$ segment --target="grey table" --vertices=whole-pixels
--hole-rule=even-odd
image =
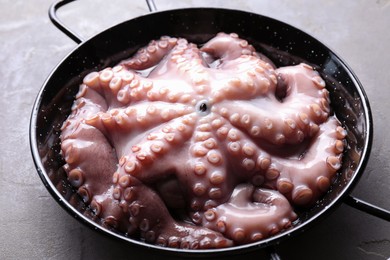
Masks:
[[[51,197],[36,173],[29,150],[28,129],[31,109],[35,98],[46,77],[59,61],[77,45],[48,22],[47,10],[52,0],[17,1],[0,0],[0,88],[0,131],[1,135],[0,180],[0,259],[115,259],[150,257],[147,250],[136,250],[131,246],[110,239],[86,228],[65,212]],[[370,100],[374,117],[375,131],[373,151],[367,168],[360,182],[352,194],[384,208],[390,209],[390,112],[390,56],[389,52],[390,34],[390,0],[313,1],[309,0],[289,1],[285,0],[239,1],[205,0],[181,1],[155,0],[158,10],[195,6],[214,6],[246,10],[276,18],[304,30],[329,46],[349,64],[362,82]],[[388,259],[390,255],[390,223],[343,205],[323,221],[300,235],[275,247],[283,259]],[[61,18],[80,34],[87,38],[106,28],[124,20],[147,13],[148,9],[144,1],[111,1],[84,0],[73,3],[60,12]],[[259,251],[241,257],[258,260],[265,252]]]

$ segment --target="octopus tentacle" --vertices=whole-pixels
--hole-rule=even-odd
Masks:
[[[252,46],[244,40],[239,39],[236,34],[231,34],[219,33],[217,36],[205,44],[201,49],[203,53],[213,56],[215,60],[207,69],[211,75],[213,73],[216,80],[210,82],[213,92],[210,98],[215,102],[225,99],[247,99],[267,93],[272,86],[276,84],[276,75],[274,75],[274,67],[269,64],[258,57]]]
[[[118,159],[111,145],[106,138],[105,131],[97,128],[86,123],[87,119],[92,116],[103,111],[107,108],[106,103],[102,96],[95,90],[85,85],[83,85],[77,95],[78,101],[74,107],[68,121],[63,125],[61,134],[62,142],[61,146],[62,154],[67,163],[64,168],[67,173],[69,182],[76,188],[83,201],[90,204],[96,215],[103,218],[103,225],[114,227],[122,228],[126,226],[123,222],[123,212],[108,191],[113,189],[112,178],[112,173],[116,171]]]
[[[223,248],[233,246],[233,241],[225,237],[220,233],[216,231],[203,227],[195,226],[184,223],[170,222],[158,233],[161,233],[157,238],[155,242],[158,245],[162,246],[166,246],[175,248],[192,249],[202,249],[219,248]]]
[[[312,79],[317,76],[316,72],[310,71],[303,65],[287,68],[283,73],[289,82],[289,86],[288,93],[282,102],[277,101],[274,93],[269,93],[268,98],[256,99],[249,103],[243,101],[221,102],[215,106],[214,110],[227,119],[234,125],[244,130],[254,138],[260,138],[276,145],[293,144],[302,143],[305,138],[313,136],[318,130],[318,124],[325,122],[329,114],[328,100],[326,92],[316,86]],[[306,91],[304,94],[300,92]]]
[[[117,94],[121,89],[126,88],[132,83],[136,76],[133,72],[129,71],[122,66],[118,65],[113,68],[107,68],[99,72],[92,72],[87,75],[83,80],[83,84],[88,87],[94,90],[98,93],[105,99],[108,106],[118,106],[124,101],[125,97],[121,96],[124,94]],[[129,102],[129,96],[126,96],[127,99],[125,101]]]
[[[81,123],[77,127],[74,134],[76,134],[77,138],[68,137],[62,141],[62,153],[67,163],[67,167],[68,177],[71,183],[75,184],[76,188],[82,186],[90,191],[92,196],[95,194],[103,193],[105,189],[110,186],[112,175],[116,168],[117,160],[116,155],[104,135],[97,129]],[[97,170],[93,170],[94,166],[99,167]],[[91,163],[97,160],[99,160],[95,163]]]
[[[117,198],[124,207],[127,207],[129,216],[128,230],[141,230],[141,235],[147,242],[170,247],[190,248],[193,249],[198,248],[202,249],[209,248],[217,248],[231,246],[232,242],[217,232],[208,229],[203,227],[199,227],[181,222],[175,221],[168,210],[166,205],[173,205],[179,201],[164,201],[160,198],[167,198],[166,194],[162,196],[155,191],[144,184],[144,181],[149,184],[151,180],[146,180],[144,176],[133,176],[131,173],[120,171],[118,175],[116,189],[120,195]],[[164,192],[163,182],[160,187],[156,187],[157,191]],[[176,183],[174,188],[170,190],[178,193],[179,189]],[[174,198],[181,200],[181,196],[175,195]],[[151,178],[156,179],[156,176],[150,176]],[[159,212],[159,214],[155,214],[152,212]]]
[[[272,160],[270,156],[265,152],[260,150],[256,144],[251,141],[246,136],[242,136],[241,138],[227,142],[227,146],[228,156],[234,157],[234,161],[232,162],[232,166],[235,170],[235,175],[242,181],[251,182],[253,185],[258,186],[262,185],[266,179],[274,179],[278,177],[277,173],[274,172],[271,164]],[[228,132],[237,131],[238,133],[238,129],[233,128]]]
[[[319,130],[315,138],[316,142],[310,143],[305,153],[298,158],[282,158],[274,157],[273,161],[280,172],[280,178],[269,184],[282,193],[298,205],[310,205],[318,199],[320,195],[329,188],[333,178],[341,166],[341,159],[344,146],[343,140],[345,136],[345,131],[340,125],[337,119],[330,117],[328,121],[320,125]]]
[[[213,131],[211,123],[215,118],[213,114],[209,114],[208,116],[203,117],[198,120],[196,129],[194,129],[189,148],[190,153],[187,162],[186,167],[188,174],[183,175],[183,184],[188,183],[186,188],[190,191],[189,198],[189,203],[191,210],[198,214],[197,212],[202,211],[226,200],[227,199],[226,195],[232,187],[233,183],[228,180],[226,171],[224,170],[226,167],[226,161],[220,152],[220,145]]]
[[[193,101],[188,94],[192,92],[192,86],[178,81],[175,87],[172,87],[172,83],[169,79],[153,80],[146,79],[134,71],[130,70],[123,66],[117,66],[113,68],[107,68],[99,73],[93,72],[87,75],[84,80],[84,85],[93,89],[106,99],[107,103],[110,107],[120,107],[127,106],[144,101],[163,101],[173,103],[177,102],[184,103]]]
[[[159,63],[165,56],[165,55],[171,51],[173,47],[177,45],[179,39],[172,37],[164,36],[157,40],[152,40],[146,47],[139,49],[137,53],[129,59],[123,61],[120,63],[131,69],[138,70],[142,70],[150,68]]]
[[[110,109],[105,112],[98,113],[85,120],[86,123],[94,126],[102,130],[104,128],[112,131],[121,129],[123,131],[129,131],[128,134],[137,133],[146,129],[150,129],[160,124],[166,123],[178,117],[182,117],[189,114],[193,113],[194,111],[193,107],[179,104],[172,104],[164,102],[156,102],[142,103],[125,108],[116,108]]]
[[[253,56],[243,55],[236,59],[227,61],[217,70],[211,69],[215,75],[214,77],[220,80],[214,80],[211,84],[212,88],[211,99],[215,102],[219,102],[225,100],[249,100],[253,98],[264,96],[275,89],[276,77],[274,70],[267,64]]]
[[[215,134],[224,149],[224,157],[228,158],[230,172],[228,177],[234,179],[235,183],[246,182],[252,183],[255,186],[260,186],[264,184],[266,180],[273,180],[279,177],[279,172],[272,163],[271,156],[260,147],[257,143],[253,142],[248,134],[235,127],[227,120],[216,119],[213,125]]]
[[[132,72],[120,65],[113,68],[109,67],[99,72],[92,72],[87,75],[83,80],[83,84],[96,91],[104,98],[109,106],[115,105],[119,105],[122,101],[119,94],[119,98],[117,97],[118,91],[126,86],[130,85],[136,77],[135,73]]]
[[[277,233],[286,228],[290,227],[292,222],[297,218],[296,214],[292,212],[290,204],[284,196],[277,192],[272,190],[267,190],[259,188],[255,189],[252,185],[246,184],[239,184],[234,190],[229,201],[214,208],[208,210],[204,213],[203,220],[203,225],[209,228],[220,232],[232,240],[237,244],[243,244],[256,241]]]
[[[130,141],[126,142],[125,146],[119,149],[121,152],[121,162],[120,160],[121,171],[136,177],[136,178],[145,183],[151,183],[151,182],[162,178],[168,176],[182,167],[178,161],[174,159],[168,163],[164,163],[169,156],[169,152],[177,146],[184,145],[187,140],[191,137],[194,125],[186,123],[186,117],[182,118],[178,118],[164,125],[163,128],[156,131],[152,129],[146,136],[140,139],[138,138],[134,138]],[[162,158],[164,162],[160,162]]]
[[[127,218],[125,229],[131,234],[138,230],[140,231],[140,236],[147,242],[164,246],[186,248],[196,249],[217,248],[231,246],[232,241],[224,237],[219,233],[203,227],[199,227],[174,220],[160,196],[154,190],[143,184],[136,179],[128,175],[124,175],[116,180],[116,184],[114,195],[119,202],[119,204]],[[104,218],[111,224],[116,224],[115,211],[110,208],[105,208],[105,214],[111,216]],[[94,203],[99,207],[103,208],[104,204]],[[157,212],[160,214],[153,214]]]
[[[210,88],[207,86],[209,83],[209,76],[205,67],[204,61],[196,45],[185,42],[181,42],[172,49],[171,53],[168,54],[164,61],[151,72],[148,77],[153,79],[156,81],[168,82],[168,90],[189,89],[192,93],[194,90],[200,94],[204,94]],[[181,79],[174,85],[172,85],[172,78]]]
[[[115,153],[106,139],[99,130],[88,125],[80,124],[77,130],[80,136],[84,138],[69,138],[63,141],[63,153],[67,163],[65,167],[70,183],[78,189],[78,193],[85,202],[95,206],[95,214],[104,219],[107,217],[110,219],[102,223],[112,227],[124,227],[123,218],[123,212],[108,191],[113,190],[112,179],[112,173],[116,170],[117,159]]]
[[[233,60],[243,55],[252,55],[256,52],[252,45],[248,44],[247,40],[240,39],[237,34],[233,33],[229,34],[223,33],[218,33],[215,37],[204,44],[200,50],[213,56],[214,59],[218,59],[222,62],[229,60]]]
[[[194,44],[189,44],[185,41],[179,40],[178,43],[166,57],[147,77],[152,80],[153,84],[148,84],[148,88],[141,87],[142,79],[135,79],[138,83],[131,91],[126,88],[119,92],[124,98],[129,100],[135,97],[139,100],[147,100],[152,101],[157,100],[175,103],[194,103],[197,98],[191,96],[195,87],[197,92],[200,94],[205,92],[207,88],[207,75],[205,72],[204,66],[202,65],[203,61],[199,54],[199,51]],[[174,81],[171,79],[174,77],[183,79]]]
[[[203,156],[195,157],[188,160],[186,165],[188,174],[185,178],[181,177],[183,185],[185,185],[188,192],[188,204],[192,213],[201,212],[222,202],[226,201],[229,190],[233,187],[234,183],[226,177],[228,175],[224,169],[225,161],[217,162],[222,158],[216,149],[211,149]],[[184,181],[190,182],[187,185]]]

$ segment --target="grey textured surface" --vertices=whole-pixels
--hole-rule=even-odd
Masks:
[[[0,169],[0,259],[122,259],[146,256],[150,259],[164,259],[165,256],[151,256],[147,250],[141,250],[108,238],[88,229],[70,216],[53,200],[37,175],[30,155],[28,135],[30,115],[34,100],[45,79],[51,71],[76,45],[50,23],[47,12],[52,0],[17,1],[0,0],[0,89],[0,118],[1,146]],[[184,1],[155,0],[158,10],[196,6],[212,6],[239,9],[261,14],[286,22],[307,32],[322,41],[342,57],[352,68],[364,86],[372,106],[375,133],[373,150],[367,169],[353,192],[353,195],[390,210],[390,137],[388,133],[390,126],[389,102],[390,96],[390,0],[313,1],[307,0],[289,1],[285,0],[265,1],[208,1],[204,0]],[[283,259],[390,259],[390,223],[343,205],[323,221],[300,235],[277,246],[277,250]],[[87,38],[114,24],[148,12],[146,4],[142,1],[115,1],[99,0],[84,0],[73,3],[61,10],[60,17],[80,34]],[[261,251],[239,256],[249,259],[259,259],[265,254]]]

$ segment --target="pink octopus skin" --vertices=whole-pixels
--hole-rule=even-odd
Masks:
[[[340,166],[346,132],[335,117],[330,115],[329,95],[319,74],[306,64],[277,69],[246,41],[233,34],[220,33],[200,48],[184,40],[165,36],[141,49],[132,57],[114,67],[91,73],[84,78],[69,116],[62,126],[61,146],[69,181],[107,227],[114,228],[132,237],[161,246],[194,249],[219,248],[254,242],[289,228],[297,217],[293,206],[310,206],[326,191]]]

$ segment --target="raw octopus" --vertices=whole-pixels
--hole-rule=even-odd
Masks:
[[[88,74],[83,80],[69,116],[62,126],[61,141],[62,154],[66,162],[64,168],[72,185],[106,227],[115,229],[130,237],[161,246],[192,249],[220,248],[254,242],[288,229],[297,218],[294,207],[310,207],[327,191],[340,166],[346,132],[335,116],[331,114],[329,94],[319,73],[306,64],[277,68],[251,45],[236,34],[219,33],[200,47],[184,39],[165,36],[151,42],[131,57],[115,66]]]

